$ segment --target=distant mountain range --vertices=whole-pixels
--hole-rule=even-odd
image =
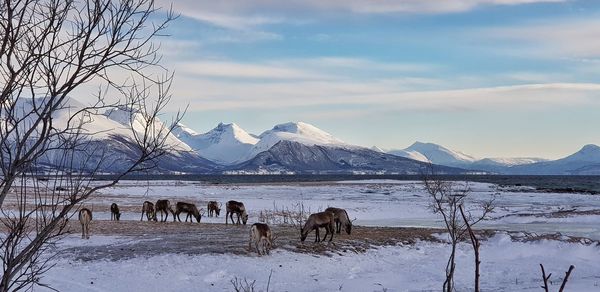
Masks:
[[[564,158],[552,161],[540,158],[486,158],[482,159],[432,143],[417,142],[404,149],[387,151],[375,146],[370,148],[349,144],[314,126],[303,122],[291,122],[277,125],[259,135],[250,134],[237,125],[220,123],[213,129],[205,133],[199,133],[180,123],[166,139],[172,150],[159,160],[157,171],[173,173],[232,173],[245,174],[302,173],[419,174],[424,172],[430,164],[434,166],[436,172],[442,174],[486,173],[506,174],[547,175],[600,175],[600,146],[586,145],[579,151]],[[135,158],[132,129],[138,131],[143,128],[143,119],[131,115],[126,109],[112,109],[102,114],[92,116],[93,122],[84,124],[84,131],[91,133],[93,153],[103,153],[102,159],[109,158],[99,169],[103,172],[117,172],[127,167],[129,161]],[[57,125],[64,123],[70,113],[83,106],[72,98],[68,108],[57,113],[55,118]],[[51,167],[55,158],[61,155],[50,153],[42,164]],[[96,161],[102,157],[85,158],[80,161]]]
[[[452,150],[436,144],[416,142],[408,148],[400,150],[393,150],[387,151],[387,153],[431,163],[476,171],[481,171],[500,174],[523,175],[600,175],[600,147],[592,144],[586,145],[579,151],[562,159],[554,160],[550,160],[542,158],[489,158],[479,159],[461,152]]]

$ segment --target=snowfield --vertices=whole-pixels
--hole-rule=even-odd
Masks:
[[[42,281],[61,291],[179,291],[191,288],[195,291],[233,291],[231,280],[237,278],[256,282],[256,291],[265,291],[270,272],[272,276],[268,291],[441,291],[449,246],[441,242],[418,240],[413,244],[375,246],[363,253],[345,252],[330,254],[301,253],[279,248],[266,257],[238,253],[192,254],[175,252],[137,251],[135,257],[83,260],[72,252],[74,248],[108,249],[116,246],[139,249],[140,238],[123,233],[118,236],[95,235],[92,221],[91,240],[81,240],[77,234],[70,235],[56,248],[70,251],[57,258],[56,265]],[[567,285],[567,291],[600,291],[600,248],[595,240],[600,240],[600,197],[586,194],[542,193],[523,189],[500,188],[492,184],[468,183],[472,191],[468,204],[473,207],[494,197],[496,209],[491,219],[479,227],[498,231],[492,237],[482,242],[481,291],[540,291],[541,280],[540,263],[552,274],[552,290],[556,290],[570,264],[576,266]],[[418,182],[382,180],[325,183],[216,185],[190,181],[125,181],[117,187],[103,191],[85,205],[94,209],[94,220],[109,220],[108,205],[117,201],[123,212],[122,220],[139,220],[141,206],[144,200],[155,201],[159,198],[192,202],[204,208],[208,200],[216,200],[223,203],[231,199],[243,201],[249,211],[249,224],[256,222],[261,211],[304,205],[313,212],[332,206],[346,208],[355,225],[401,227],[441,227],[439,217],[430,211],[429,198]],[[459,246],[456,279],[458,292],[472,290],[473,258],[471,247],[465,243]],[[224,223],[224,210],[219,218],[202,217],[202,223]],[[571,236],[588,238],[569,242]],[[554,240],[543,239],[545,234],[554,235]],[[311,235],[304,245],[313,246]],[[514,239],[521,231],[523,240]],[[539,236],[534,240],[526,240],[532,235]],[[438,234],[438,238],[445,239],[445,234]]]
[[[166,256],[151,256],[131,259],[117,262],[107,261],[96,261],[84,262],[61,259],[45,278],[45,282],[62,291],[180,291],[192,289],[196,291],[234,291],[230,281],[235,277],[256,280],[257,291],[265,291],[270,271],[273,271],[269,291],[385,291],[440,291],[443,280],[443,271],[449,251],[448,246],[440,243],[421,242],[413,246],[391,246],[370,250],[362,254],[336,255],[332,257],[274,251],[271,256],[258,257],[254,256],[216,255],[190,256],[174,254]],[[597,291],[600,287],[600,247],[552,241],[545,241],[530,243],[513,242],[508,236],[500,234],[481,244],[482,270],[481,281],[483,291],[540,291],[540,273],[539,264],[543,263],[547,271],[552,272],[553,285],[550,289],[557,290],[565,271],[573,263],[576,267],[568,284],[568,291]],[[457,266],[457,291],[469,291],[472,287],[472,250],[465,243],[459,247]],[[68,244],[93,244],[96,240],[100,244],[110,244],[112,239],[92,236],[88,243],[74,236],[68,239]]]

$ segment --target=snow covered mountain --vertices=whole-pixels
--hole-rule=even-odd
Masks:
[[[174,129],[174,135],[186,143],[197,153],[201,156],[224,166],[224,170],[228,173],[378,173],[418,174],[422,172],[425,164],[421,162],[403,158],[362,147],[346,143],[330,134],[312,125],[302,122],[291,122],[279,124],[257,136],[251,135],[235,124],[220,124],[215,128],[207,133],[201,134],[181,124]],[[446,173],[460,173],[464,170],[440,166],[440,171]]]
[[[411,159],[423,162],[431,162],[426,156],[421,153],[417,151],[412,150],[392,150],[387,152],[389,154]]]
[[[451,150],[440,145],[432,143],[416,142],[406,149],[389,151],[388,153],[399,156],[417,160],[442,165],[458,167],[462,167],[471,164],[479,159],[476,158],[458,151]]]
[[[317,145],[326,146],[335,146],[355,148],[355,146],[348,144],[328,133],[310,124],[302,122],[288,122],[290,123],[279,124],[259,135],[259,140],[250,150],[242,160],[248,160],[254,157],[260,153],[268,150],[280,141],[291,141],[300,143],[309,146]]]
[[[575,153],[561,159],[550,161],[539,162],[526,165],[519,165],[511,167],[507,172],[511,174],[546,175],[600,175],[600,147],[592,144],[588,144]]]
[[[74,119],[70,121],[71,125],[82,121],[81,126],[87,142],[81,142],[80,149],[75,152],[73,162],[79,164],[74,167],[80,170],[89,170],[99,165],[99,172],[120,172],[129,168],[134,161],[139,155],[139,150],[135,142],[134,132],[140,134],[146,124],[140,113],[133,113],[126,108],[113,108],[102,112],[97,112],[79,115]],[[156,171],[165,172],[202,172],[211,171],[216,168],[215,164],[199,156],[186,144],[170,133],[166,135],[165,142],[169,148],[169,152],[156,161]],[[82,103],[70,97],[63,105],[63,109],[58,110],[53,117],[53,124],[58,129],[64,128],[72,116],[85,106]],[[64,155],[58,149],[47,153],[40,161],[41,166],[53,168],[63,163]],[[157,129],[156,136],[168,131],[159,132],[164,126],[158,119],[153,129]]]
[[[238,165],[233,166],[228,170],[234,173],[283,173],[316,174],[350,173],[361,174],[410,174],[417,175],[427,171],[428,164],[418,161],[359,147],[349,148],[339,144],[319,145],[315,144],[311,145],[294,141],[282,139],[266,151],[261,152],[253,158]],[[467,172],[462,169],[435,165],[434,170],[440,174],[459,174]]]
[[[368,148],[349,144],[314,126],[303,122],[291,122],[277,125],[257,136],[247,132],[237,125],[220,123],[213,129],[205,133],[199,133],[181,123],[165,139],[172,149],[157,162],[157,172],[209,173],[278,173],[361,173],[420,174],[429,163],[433,163],[438,173],[457,174],[478,171],[507,174],[600,174],[600,147],[588,144],[575,154],[553,161],[536,158],[486,158],[482,159],[432,143],[417,142],[405,149],[386,151],[377,147]],[[83,132],[89,134],[90,142],[76,160],[94,165],[99,161],[104,161],[99,171],[106,172],[117,172],[127,168],[138,153],[134,140],[134,132],[143,131],[145,121],[139,113],[131,113],[127,108],[117,108],[84,116]],[[53,119],[56,127],[64,125],[73,113],[85,106],[71,98],[65,108],[59,111]],[[44,167],[50,167],[61,158],[61,153],[51,152],[41,161]],[[155,129],[164,127],[160,121],[156,121]],[[88,166],[82,165],[82,170]]]
[[[414,144],[405,149],[388,151],[387,153],[424,162],[430,162],[436,164],[462,168],[466,169],[502,173],[508,172],[508,168],[519,165],[524,165],[547,161],[546,159],[538,158],[489,158],[479,159],[475,157],[456,150],[452,150],[437,144],[429,143],[415,142]]]
[[[251,135],[234,123],[229,124],[219,123],[215,128],[206,133],[200,134],[181,124],[176,125],[173,134],[188,145],[201,156],[217,163],[230,165],[240,161],[250,153],[254,146],[260,140]]]

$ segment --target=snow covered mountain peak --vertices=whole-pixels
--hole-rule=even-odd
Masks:
[[[315,144],[343,144],[344,142],[334,137],[330,134],[310,124],[303,122],[289,122],[287,123],[279,124],[274,126],[271,130],[266,131],[259,136],[261,138],[271,135],[278,135],[278,133],[287,133],[295,135],[297,137],[302,137],[307,138],[316,142]]]
[[[186,143],[203,157],[218,163],[231,164],[238,162],[241,158],[245,157],[248,152],[259,140],[234,123],[220,123],[214,128],[206,133],[200,134],[180,123],[175,128],[173,132],[177,137]]]
[[[255,145],[258,141],[258,139],[254,137],[237,125],[238,124],[232,123],[224,124],[226,123],[219,123],[216,127],[203,135],[208,138],[212,139],[216,142],[218,141],[248,144]]]
[[[174,135],[178,136],[183,135],[197,135],[198,133],[192,129],[181,123],[177,123],[173,129],[172,131]]]
[[[432,143],[415,142],[415,143],[403,150],[409,152],[417,152],[423,155],[430,161],[435,164],[450,165],[454,166],[466,163],[471,163],[478,160],[478,159],[472,156],[463,153],[458,151],[451,150],[440,145]]]
[[[330,134],[314,126],[304,122],[290,122],[276,125],[270,130],[264,132],[258,137],[260,138],[259,142],[254,145],[249,153],[245,157],[246,160],[256,156],[259,153],[269,149],[280,141],[288,141],[297,142],[308,146],[319,145],[336,146],[351,147],[351,146]]]
[[[581,150],[578,152],[587,153],[593,152],[600,151],[600,146],[593,144],[588,144],[584,146],[583,146]]]
[[[584,146],[579,150],[579,151],[569,156],[562,159],[562,160],[579,161],[589,161],[600,162],[600,146],[599,146],[592,144],[588,144]]]

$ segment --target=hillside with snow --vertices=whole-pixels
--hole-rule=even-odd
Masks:
[[[526,165],[519,165],[510,168],[508,172],[511,174],[525,174],[529,175],[533,174],[552,175],[600,175],[600,146],[589,144],[581,148],[580,150],[573,154],[558,160],[539,162]]]
[[[261,152],[252,159],[232,167],[231,171],[251,173],[283,173],[316,174],[348,173],[361,174],[408,174],[417,175],[428,171],[428,164],[422,162],[372,150],[367,148],[350,148],[339,145],[310,145],[288,140],[281,140],[266,151]],[[464,169],[434,165],[435,172],[441,174],[458,174],[465,173]]]
[[[576,153],[559,160],[551,161],[539,158],[478,158],[437,144],[417,142],[404,149],[386,151],[375,146],[370,148],[349,144],[331,134],[305,122],[289,122],[277,125],[259,135],[250,134],[235,123],[220,123],[207,133],[200,133],[182,123],[175,126],[172,133],[164,133],[170,151],[158,161],[156,171],[163,172],[192,173],[278,173],[363,173],[418,174],[424,165],[431,163],[437,166],[444,173],[466,173],[471,171],[504,174],[600,174],[600,147],[588,144]],[[140,135],[146,125],[143,116],[126,108],[112,108],[105,111],[82,115],[82,130],[89,139],[89,143],[77,155],[81,170],[102,162],[101,172],[117,172],[127,168],[139,154],[135,142],[135,135]],[[53,119],[57,127],[64,126],[71,115],[85,106],[74,99],[69,99],[64,109],[58,111]],[[52,150],[41,162],[45,167],[53,167],[61,158],[61,154]],[[153,128],[164,130],[165,126],[158,120]],[[22,104],[25,110],[28,104]]]
[[[349,147],[350,145],[345,143],[341,140],[326,132],[310,124],[302,122],[290,122],[276,125],[271,129],[266,131],[259,135],[259,140],[250,150],[246,155],[244,160],[248,160],[254,157],[260,153],[268,150],[280,141],[288,141],[297,142],[308,146],[321,145]]]
[[[72,128],[75,124],[81,126],[81,138],[73,154],[73,168],[83,171],[95,169],[100,172],[111,173],[124,171],[129,168],[139,156],[139,148],[135,142],[137,137],[143,136],[143,132],[146,122],[141,114],[124,107],[91,112],[78,113],[86,105],[70,97],[53,116],[53,126],[57,129],[66,129],[68,122]],[[216,165],[196,154],[191,148],[168,131],[168,126],[164,125],[160,120],[156,120],[152,128],[156,130],[153,134],[164,138],[168,151],[157,161],[153,171],[164,172],[205,172],[214,170]],[[37,166],[51,169],[64,163],[65,155],[62,150],[50,150],[39,161]],[[26,101],[22,105],[25,113],[28,109],[28,105]]]
[[[234,123],[229,124],[219,123],[215,128],[205,133],[200,134],[182,124],[178,124],[173,131],[174,135],[203,157],[216,163],[225,164],[232,164],[240,161],[248,155],[259,140]]]
[[[459,151],[452,150],[437,144],[431,143],[416,142],[404,149],[398,149],[387,151],[387,153],[398,156],[425,162],[449,166],[460,167],[468,166],[470,164],[478,160],[477,158],[463,153]]]

